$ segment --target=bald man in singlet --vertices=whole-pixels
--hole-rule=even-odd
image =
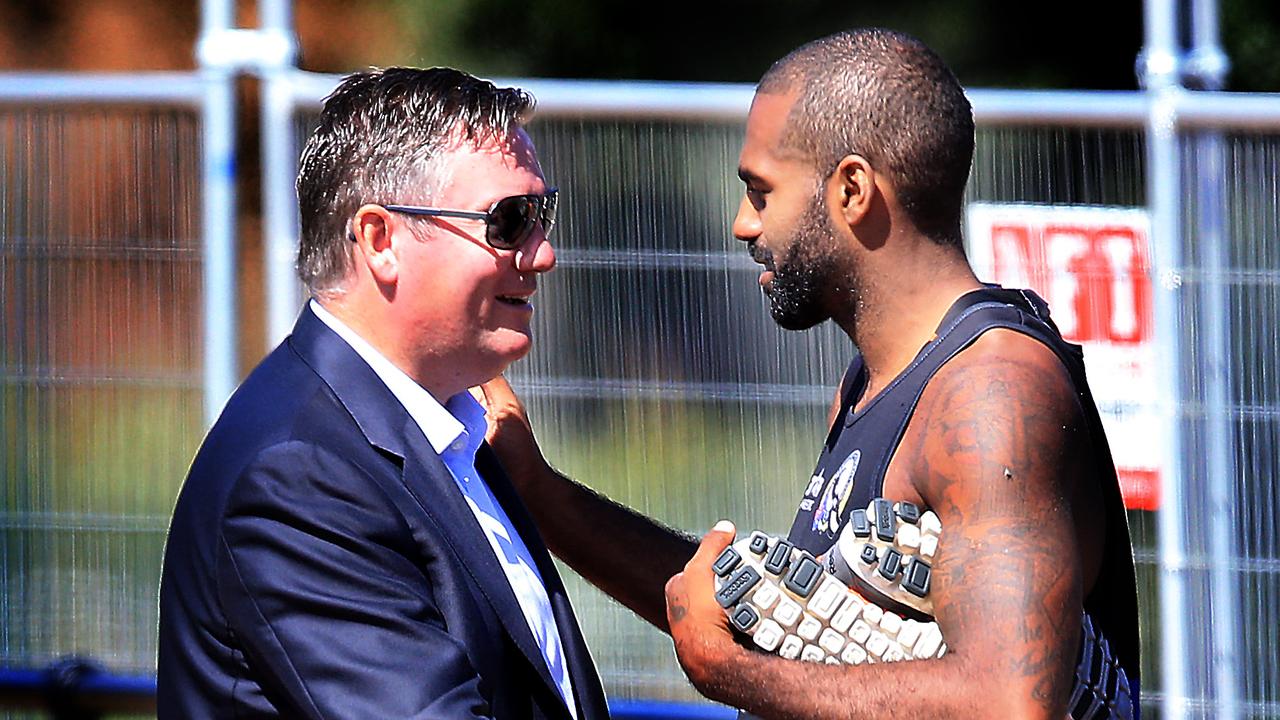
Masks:
[[[972,111],[956,79],[936,55],[914,38],[883,30],[854,30],[806,44],[775,64],[761,80],[751,107],[738,172],[747,189],[732,228],[764,270],[759,279],[775,320],[786,329],[804,329],[832,319],[858,349],[836,397],[813,480],[796,489],[804,495],[788,540],[817,556],[829,550],[852,511],[878,495],[933,510],[945,529],[933,575],[933,608],[949,649],[939,660],[851,666],[804,663],[757,652],[737,642],[714,595],[712,563],[734,536],[720,525],[697,542],[603,498],[552,470],[537,449],[518,401],[502,386],[486,387],[497,447],[555,553],[582,575],[672,637],[679,661],[692,683],[708,697],[768,718],[931,717],[1063,718],[1068,715],[1084,611],[1107,638],[1137,697],[1138,664],[1137,609],[1132,553],[1112,460],[1085,380],[1079,348],[1061,340],[1043,303],[1031,293],[983,286],[968,266],[961,237],[962,202],[974,146]]]

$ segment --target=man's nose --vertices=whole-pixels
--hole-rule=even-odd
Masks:
[[[737,239],[744,241],[750,241],[759,237],[762,231],[759,213],[749,199],[744,195],[732,225],[732,232]]]
[[[553,269],[556,263],[555,251],[540,223],[530,238],[520,247],[516,250],[514,260],[517,269],[522,272],[547,272]]]

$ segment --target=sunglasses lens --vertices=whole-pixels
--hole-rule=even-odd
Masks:
[[[530,219],[534,214],[531,201],[523,195],[501,199],[492,209],[489,217],[488,242],[497,249],[513,249],[521,245],[531,232],[533,223]]]
[[[555,208],[554,196],[530,196],[507,197],[496,203],[490,213],[487,237],[490,244],[497,249],[515,249],[524,243],[532,233],[538,221],[542,219],[544,232],[550,233],[551,224],[554,220]]]

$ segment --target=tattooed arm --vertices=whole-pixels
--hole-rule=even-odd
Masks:
[[[1067,374],[1051,351],[1033,340],[1009,331],[991,331],[944,367],[926,389],[899,454],[917,492],[940,516],[945,530],[934,577],[935,612],[950,650],[939,660],[848,667],[798,663],[736,646],[711,592],[710,563],[733,536],[726,532],[710,532],[687,569],[668,584],[668,612],[677,654],[692,682],[706,695],[767,718],[946,717],[1063,718],[1078,638],[1084,569],[1072,515],[1079,464],[1085,452],[1082,414]]]

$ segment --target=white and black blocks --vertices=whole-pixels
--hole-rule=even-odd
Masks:
[[[936,623],[907,618],[870,602],[822,566],[817,559],[786,542],[757,532],[726,549],[713,565],[717,580],[717,601],[726,611],[735,630],[749,636],[761,650],[802,661],[853,664],[888,662],[937,657],[945,653],[945,645]]]
[[[782,540],[757,531],[728,547],[714,563],[718,600],[729,616],[730,624],[763,651],[802,661],[849,665],[940,658],[948,651],[940,628],[933,618],[932,569],[938,556],[942,527],[936,515],[908,503],[876,499],[864,510],[854,510],[830,552],[818,559]],[[1132,720],[1136,706],[1128,678],[1087,612],[1082,614],[1082,637],[1069,707],[1073,720]]]

